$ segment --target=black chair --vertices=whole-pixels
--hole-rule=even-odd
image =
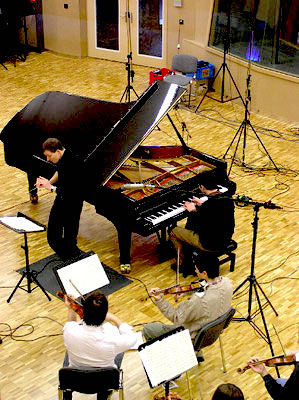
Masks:
[[[230,271],[233,272],[235,267],[236,253],[235,255],[234,250],[238,247],[237,242],[231,239],[227,246],[221,250],[216,252],[212,251],[206,251],[198,249],[194,249],[193,251],[194,255],[200,257],[201,252],[203,255],[210,254],[215,255],[219,260],[219,265],[221,265],[229,261],[230,263]]]
[[[123,400],[123,371],[113,367],[99,368],[88,370],[77,369],[69,367],[64,367],[59,370],[59,383],[58,392],[60,400],[71,400],[73,391],[85,394],[97,394],[97,400],[105,400],[111,395],[114,390],[119,392],[119,399]]]
[[[193,342],[194,350],[198,351],[212,344],[219,338],[220,348],[222,360],[223,368],[223,372],[226,372],[226,368],[225,363],[223,348],[221,340],[221,335],[228,326],[232,319],[235,313],[235,309],[230,308],[226,313],[215,320],[207,324],[199,330]]]
[[[219,264],[221,265],[229,261],[230,263],[230,271],[232,272],[234,271],[236,255],[233,251],[237,248],[237,242],[231,239],[228,245],[221,251],[220,251],[216,254],[219,259]],[[227,257],[222,258],[220,257],[225,256]]]

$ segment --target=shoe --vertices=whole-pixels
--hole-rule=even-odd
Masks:
[[[129,273],[131,272],[131,268],[130,264],[121,264],[120,267],[121,272],[125,274],[128,273]]]
[[[198,363],[200,363],[204,361],[204,358],[200,350],[197,352],[196,351],[196,356]]]
[[[30,194],[30,200],[32,204],[37,204],[38,202],[38,195],[36,194]]]

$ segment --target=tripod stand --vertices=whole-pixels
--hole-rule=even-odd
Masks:
[[[135,73],[132,69],[132,52],[130,52],[127,56],[128,61],[126,62],[127,78],[127,85],[124,91],[120,100],[121,103],[124,97],[125,98],[125,102],[130,102],[131,100],[130,91],[132,90],[134,94],[135,94],[137,98],[139,97],[136,92],[132,85]]]
[[[139,97],[136,92],[132,85],[135,73],[133,69],[132,68],[132,52],[131,31],[131,14],[129,10],[129,0],[127,0],[126,22],[127,24],[127,42],[128,50],[126,66],[127,76],[127,85],[121,97],[120,102],[122,102],[123,98],[125,98],[125,102],[130,102],[131,100],[131,89],[138,99],[138,97]]]
[[[41,232],[46,230],[45,226],[31,219],[23,214],[19,212],[16,217],[5,217],[2,219],[0,221],[3,225],[13,230],[18,233],[24,233],[24,245],[21,246],[25,253],[25,259],[26,263],[24,271],[22,272],[22,276],[7,300],[8,304],[9,303],[17,289],[19,288],[29,293],[38,287],[41,289],[50,302],[51,299],[45,290],[36,278],[36,277],[30,269],[28,244],[27,233],[36,232]],[[21,286],[20,286],[25,277],[27,280],[27,289]],[[31,289],[31,283],[38,285]],[[24,224],[21,226],[21,222]],[[19,220],[22,222],[17,221]]]
[[[247,317],[237,318],[233,318],[234,321],[248,321],[253,328],[269,345],[272,354],[274,357],[274,353],[272,345],[263,310],[269,304],[277,317],[278,314],[267,296],[261,287],[256,278],[254,273],[255,263],[256,243],[257,239],[258,223],[258,212],[261,207],[276,209],[281,208],[277,206],[270,202],[266,203],[262,203],[245,200],[243,201],[247,204],[254,204],[254,219],[252,223],[253,229],[252,253],[251,256],[251,266],[250,275],[234,290],[234,294],[238,292],[248,281],[249,283],[248,313]],[[265,331],[265,333],[254,323],[253,318],[259,313],[261,314]],[[259,310],[253,313],[252,312],[252,297],[254,291],[258,304]],[[261,301],[258,291],[259,289],[266,301],[262,306]]]
[[[228,174],[229,175],[236,156],[237,150],[242,136],[243,134],[242,164],[241,165],[246,167],[245,160],[246,139],[247,131],[249,126],[262,146],[265,152],[272,163],[276,171],[279,171],[278,167],[277,167],[266,148],[252,125],[249,119],[249,114],[248,107],[251,100],[250,85],[251,76],[250,72],[251,66],[251,62],[253,43],[253,32],[250,44],[251,49],[250,54],[248,66],[248,70],[246,82],[246,90],[245,111],[245,116],[232,140],[227,149],[223,157],[225,158],[233,144],[236,138],[237,140],[236,146],[235,148],[232,159]]]
[[[242,103],[246,106],[244,100],[239,90],[230,70],[226,62],[226,54],[228,53],[230,46],[230,29],[231,7],[231,1],[229,1],[228,4],[227,18],[226,35],[224,39],[223,60],[222,64],[215,76],[208,85],[208,87],[204,95],[196,107],[194,112],[196,113],[206,97],[208,97],[215,101],[223,103],[234,100],[241,97]],[[227,71],[231,79],[238,94],[238,96],[230,98],[231,99],[224,100],[224,93],[225,75],[225,71]],[[208,95],[208,92],[211,91],[213,85],[216,79],[222,70],[222,82],[221,89],[220,100]]]
[[[29,255],[27,237],[27,232],[24,232],[24,245],[21,245],[21,248],[24,250],[25,254],[25,258],[26,262],[25,269],[22,274],[22,276],[7,300],[8,304],[9,303],[14,294],[18,288],[19,288],[29,293],[30,293],[35,289],[38,287],[41,289],[48,299],[50,301],[52,301],[50,297],[42,286],[36,278],[33,273],[30,269],[29,262]],[[27,289],[26,289],[21,286],[20,286],[24,278],[27,278]],[[33,288],[31,288],[31,283],[36,283],[34,284],[38,285]]]

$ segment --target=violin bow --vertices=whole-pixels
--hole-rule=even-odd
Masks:
[[[286,353],[283,345],[281,341],[278,333],[273,323],[272,325],[274,330],[279,342],[282,349],[284,355],[286,355]]]
[[[84,302],[84,297],[83,295],[77,287],[70,278],[69,281],[69,282],[74,288],[78,293]]]

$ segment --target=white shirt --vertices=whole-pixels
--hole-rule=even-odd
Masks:
[[[93,326],[87,325],[82,321],[78,322],[74,321],[70,321],[65,324],[63,330],[64,344],[66,346],[69,358],[69,366],[77,368],[88,367],[115,367],[114,358],[118,354],[135,347],[140,339],[140,335],[132,331],[132,327],[125,323],[121,324],[119,328],[108,322],[106,322],[99,326]]]

